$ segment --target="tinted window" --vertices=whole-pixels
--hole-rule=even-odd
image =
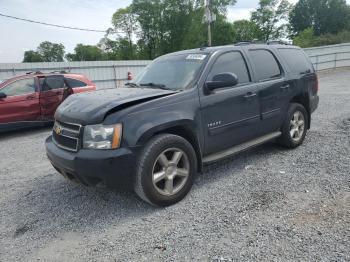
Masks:
[[[230,52],[222,55],[216,60],[214,64],[208,77],[209,80],[212,80],[213,77],[218,74],[223,73],[233,73],[237,75],[240,84],[250,82],[250,79],[246,64],[244,59],[241,53],[237,52]]]
[[[69,87],[73,88],[80,87],[84,87],[88,85],[86,83],[75,79],[69,78],[65,78],[66,83]]]
[[[64,87],[64,78],[61,76],[49,76],[39,80],[41,85],[42,91],[48,91],[58,89],[60,89]]]
[[[9,84],[0,90],[0,92],[4,93],[8,96],[13,96],[29,94],[36,92],[35,83],[34,78],[28,78],[26,79],[18,80]]]
[[[313,67],[311,63],[306,56],[302,50],[298,49],[279,49],[280,54],[281,54],[285,61],[288,65],[292,72],[298,74],[302,73],[313,72]]]
[[[252,61],[253,65],[255,68],[257,76],[257,81],[266,80],[273,78],[275,78],[281,75],[281,71],[278,63],[272,53],[266,50],[251,50],[249,51]]]

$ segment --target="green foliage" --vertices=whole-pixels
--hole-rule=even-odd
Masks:
[[[127,50],[128,51],[127,56],[129,59],[134,57],[134,50],[132,40],[133,34],[137,29],[137,20],[135,15],[132,11],[131,5],[130,7],[118,9],[113,15],[112,20],[113,30],[112,28],[109,34],[113,33],[118,35],[119,38],[120,32],[126,35],[125,36],[119,43],[125,44],[124,43],[123,41],[127,41],[129,46],[128,47],[122,46],[123,50]]]
[[[60,44],[52,43],[48,41],[43,41],[45,42],[40,43],[36,51],[30,50],[25,52],[23,62],[62,62],[64,58],[65,48],[62,44]]]
[[[192,1],[186,0],[133,0],[132,9],[137,18],[138,23],[140,27],[137,35],[138,39],[139,54],[148,59],[152,59],[163,54],[189,48],[200,46],[207,41],[207,26],[202,23],[204,12],[203,1],[197,0]],[[213,40],[214,44],[219,44],[232,43],[233,37],[232,25],[226,21],[225,16],[228,5],[234,4],[236,0],[212,0],[212,10],[217,16],[217,21],[213,23]]]
[[[107,60],[124,60],[139,59],[136,54],[137,48],[138,47],[134,44],[132,42],[130,46],[130,40],[126,37],[122,38],[122,37],[115,39],[117,40],[112,40],[106,37],[102,39],[98,45],[103,51],[104,53],[104,59]]]
[[[345,0],[300,0],[293,8],[290,14],[290,21],[291,29],[294,35],[298,35],[299,34],[308,28],[312,28],[315,35],[320,36],[328,33],[335,34],[342,31],[350,28],[350,7],[347,5]]]
[[[259,5],[256,11],[252,12],[251,21],[255,23],[259,28],[262,34],[261,39],[259,40],[269,41],[267,40],[280,39],[286,35],[287,23],[288,16],[291,6],[288,0],[260,0]]]
[[[24,56],[23,62],[43,62],[43,59],[39,53],[35,51],[31,50],[27,51],[25,51]]]
[[[254,21],[244,20],[238,20],[233,23],[233,33],[235,37],[235,41],[237,42],[241,42],[257,40],[262,39],[262,32],[258,26],[258,25],[253,22]]]
[[[70,61],[94,61],[103,60],[104,56],[103,51],[99,48],[96,46],[89,45],[77,44],[77,45],[74,50],[74,53],[70,53],[66,55],[67,60]]]
[[[60,62],[64,61],[65,48],[62,44],[52,43],[48,41],[44,41],[46,42],[43,42],[38,46],[37,51],[40,55],[42,58],[44,62]]]
[[[293,44],[297,45],[303,48],[319,46],[330,45],[350,42],[350,31],[343,31],[336,34],[326,34],[318,36],[315,35],[313,30],[312,28],[308,28],[303,31],[297,36],[293,39]]]

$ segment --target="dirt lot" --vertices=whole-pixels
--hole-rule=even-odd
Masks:
[[[51,167],[45,156],[44,140],[50,134],[50,129],[39,129],[0,136],[0,261],[162,261],[166,260],[177,261],[199,260],[210,261],[251,261],[258,260],[279,261],[283,260],[296,261],[350,261],[350,69],[321,73],[320,107],[313,117],[313,125],[303,146],[293,151],[287,150],[273,144],[268,144],[227,160],[206,167],[203,173],[199,175],[189,196],[179,204],[163,209],[154,208],[142,202],[132,193],[111,191],[101,188],[85,188],[65,180]]]

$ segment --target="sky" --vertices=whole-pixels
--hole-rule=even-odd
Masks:
[[[130,4],[132,0],[37,0],[0,0],[0,13],[13,16],[55,24],[100,30],[105,30],[111,26],[111,17],[116,10]],[[79,43],[94,45],[105,35],[103,33],[85,32],[57,28],[24,22],[3,17],[0,16],[0,63],[14,63],[22,61],[25,50],[35,50],[41,42],[46,41],[61,43],[66,47],[66,53],[73,51],[75,46]],[[228,9],[228,19],[231,21],[242,19],[249,19],[251,11],[255,9],[258,4],[258,0],[238,0],[236,4]],[[290,0],[294,4],[297,0]],[[347,0],[349,4],[350,0]]]

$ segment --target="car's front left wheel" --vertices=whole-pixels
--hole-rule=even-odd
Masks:
[[[191,189],[197,168],[197,161],[196,154],[191,144],[182,137],[170,134],[163,134],[155,137],[148,142],[144,148],[140,156],[137,167],[135,183],[135,192],[144,200],[156,206],[169,206],[183,199]]]

